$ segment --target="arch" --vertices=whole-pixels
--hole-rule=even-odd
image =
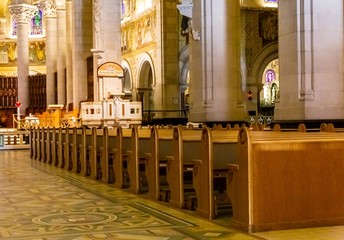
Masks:
[[[268,63],[277,58],[278,58],[278,44],[279,43],[275,42],[268,45],[264,48],[262,50],[255,58],[251,66],[251,74],[250,74],[255,80],[255,84],[259,84],[265,68]]]
[[[251,89],[255,88],[254,95],[255,93],[254,98],[256,98],[257,102],[255,107],[258,112],[260,111],[260,102],[259,102],[261,90],[263,89],[263,85],[261,82],[262,77],[264,73],[266,66],[272,61],[276,59],[278,59],[278,42],[274,42],[267,45],[257,54],[252,63],[247,78],[246,86],[251,86],[250,89]]]
[[[132,85],[133,87],[132,79],[133,79],[131,66],[127,60],[123,60],[122,62],[122,66],[124,70],[124,77],[123,90],[125,94],[132,94]]]
[[[150,111],[154,108],[154,93],[153,89],[156,85],[154,65],[151,56],[145,52],[140,57],[138,63],[135,85],[136,96],[134,96],[136,100],[142,102],[142,110],[144,118],[150,119],[151,115]]]
[[[146,52],[140,56],[137,67],[137,72],[136,77],[137,75],[137,80],[134,84],[134,87],[138,89],[141,88],[151,88],[156,85],[155,74],[154,66],[153,61],[150,55]]]

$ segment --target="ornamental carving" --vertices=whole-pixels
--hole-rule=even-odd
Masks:
[[[36,7],[32,5],[25,4],[21,4],[19,5],[11,5],[8,7],[10,12],[10,13],[14,19],[16,21],[19,23],[28,23],[32,18],[37,10],[37,7]]]
[[[43,0],[45,1],[41,1],[37,2],[37,7],[43,11],[45,16],[48,17],[56,17],[57,15],[56,5],[55,0]]]

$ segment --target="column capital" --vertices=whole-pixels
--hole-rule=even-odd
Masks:
[[[8,6],[10,13],[15,20],[19,23],[28,23],[32,18],[37,10],[37,7],[29,4],[17,4],[15,5],[10,5]]]
[[[45,16],[48,17],[56,17],[57,13],[55,0],[40,0],[36,2],[37,7],[43,11]]]

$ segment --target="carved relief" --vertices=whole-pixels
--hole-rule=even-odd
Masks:
[[[31,20],[35,13],[37,9],[37,7],[30,5],[11,5],[7,8],[9,8],[10,13],[15,21],[19,23],[27,23]]]
[[[56,17],[57,15],[56,5],[55,0],[45,0],[43,1],[39,1],[37,4],[37,5],[39,8],[39,9],[43,10],[45,17]]]
[[[33,41],[29,43],[29,59],[31,63],[41,64],[45,62],[46,58],[45,53],[45,42],[41,40],[39,41]],[[9,64],[16,63],[17,61],[17,43],[15,42],[0,42],[0,52],[2,53],[6,53],[9,61],[5,61]]]
[[[128,23],[122,27],[121,36],[121,46],[122,52],[131,52],[155,42],[156,40],[155,25],[156,27],[156,16],[154,11],[140,18],[139,18],[132,22]]]

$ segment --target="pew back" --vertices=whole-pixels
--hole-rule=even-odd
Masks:
[[[232,177],[228,191],[233,204],[233,225],[246,231],[261,231],[279,229],[332,225],[344,223],[344,195],[340,193],[344,187],[344,182],[340,181],[344,167],[344,154],[342,154],[344,142],[344,133],[331,133],[317,132],[299,133],[253,132],[249,132],[245,127],[239,131],[238,150],[238,164],[235,170],[231,170]]]

